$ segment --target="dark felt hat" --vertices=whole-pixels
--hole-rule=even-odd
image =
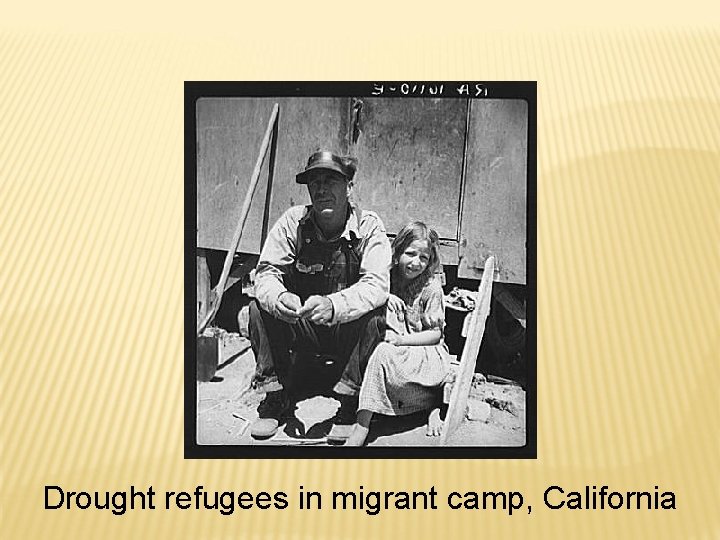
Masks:
[[[302,184],[307,184],[314,172],[320,169],[332,170],[340,174],[349,181],[353,179],[355,173],[357,168],[357,163],[356,159],[348,157],[342,157],[328,151],[320,151],[312,154],[309,159],[304,171],[296,175],[296,182]]]

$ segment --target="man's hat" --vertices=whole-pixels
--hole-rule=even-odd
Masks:
[[[304,171],[296,175],[296,182],[302,184],[307,184],[314,171],[321,169],[325,169],[334,171],[340,174],[349,181],[353,179],[355,173],[357,168],[357,159],[349,157],[341,157],[329,151],[321,151],[312,154],[309,159]]]

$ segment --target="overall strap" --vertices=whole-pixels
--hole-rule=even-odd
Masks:
[[[309,215],[312,210],[312,205],[307,205],[303,217],[299,220],[297,228],[296,237],[296,258],[299,257],[304,238],[302,233],[303,227],[309,217]]]

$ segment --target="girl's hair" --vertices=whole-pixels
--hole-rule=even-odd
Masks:
[[[439,237],[436,231],[421,222],[417,221],[408,224],[400,230],[392,243],[391,289],[393,293],[402,292],[401,297],[411,298],[420,291],[440,268]],[[411,243],[418,240],[427,242],[429,257],[427,268],[400,291],[400,284],[397,272],[397,265],[400,257]]]

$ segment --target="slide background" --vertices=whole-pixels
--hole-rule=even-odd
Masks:
[[[3,538],[289,538],[470,537],[709,538],[719,536],[719,400],[720,254],[720,98],[718,13],[709,2],[691,1],[666,6],[647,1],[585,5],[554,0],[540,5],[415,2],[412,7],[385,2],[272,4],[148,2],[109,4],[73,0],[62,3],[28,1],[5,8],[0,26],[0,380],[0,525]],[[537,276],[538,459],[522,461],[424,460],[241,460],[183,460],[183,80],[327,80],[538,80]],[[191,491],[200,483],[210,490],[285,491],[294,504],[299,486],[325,492],[356,489],[465,491],[521,490],[533,508],[532,515],[463,511],[389,511],[373,517],[361,511],[247,511],[224,517],[215,511],[135,511],[118,518],[107,511],[43,511],[43,486],[50,483],[74,490],[146,489]],[[673,490],[678,511],[550,511],[542,505],[542,491],[554,484],[582,492],[585,485],[608,485],[615,490]]]

